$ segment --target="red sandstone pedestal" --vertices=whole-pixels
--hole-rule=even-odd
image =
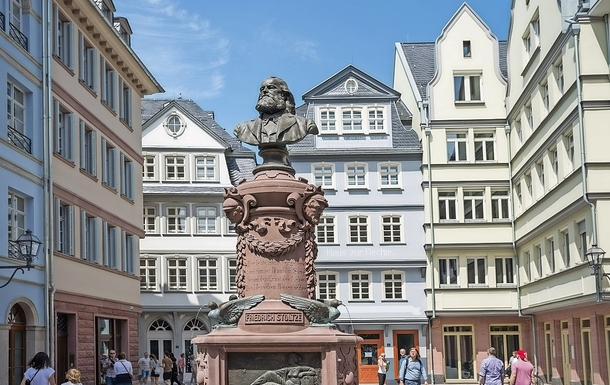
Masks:
[[[239,298],[262,294],[266,298],[253,308],[243,311],[237,325],[216,328],[210,333],[193,339],[192,343],[197,345],[199,365],[198,383],[204,385],[288,384],[293,385],[357,385],[356,347],[361,338],[340,331],[333,325],[313,325],[302,311],[291,307],[280,300],[280,293],[311,299],[315,298],[316,275],[314,262],[317,255],[314,232],[320,216],[327,205],[322,190],[303,179],[295,179],[291,172],[283,170],[265,169],[256,173],[255,178],[225,192],[224,212],[236,225],[238,236],[237,249],[238,271],[236,280]],[[270,379],[278,373],[286,380],[261,380],[268,371]],[[316,378],[296,375],[309,369],[316,372]]]

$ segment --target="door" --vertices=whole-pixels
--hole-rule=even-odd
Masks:
[[[570,358],[571,356],[570,351],[569,334],[568,321],[561,321],[561,334],[562,356],[563,380],[563,384],[570,383],[571,373],[571,369]]]
[[[416,347],[419,351],[418,334],[418,330],[394,330],[393,335],[394,355],[391,368],[387,376],[388,380],[393,379],[399,378],[399,369],[400,349],[405,349],[407,353],[411,347]],[[394,373],[392,378],[390,373]]]
[[[370,383],[378,383],[378,379],[377,372],[378,368],[377,361],[379,355],[383,350],[383,330],[378,331],[354,331],[358,336],[362,337],[364,341],[358,344],[357,348],[358,366],[358,375],[359,383],[363,384]]]

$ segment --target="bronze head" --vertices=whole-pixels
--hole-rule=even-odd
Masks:
[[[258,100],[256,106],[256,110],[261,114],[273,114],[279,112],[285,112],[295,114],[295,100],[285,81],[276,77],[269,77],[263,81],[260,88]]]

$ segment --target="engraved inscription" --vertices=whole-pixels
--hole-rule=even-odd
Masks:
[[[304,323],[303,313],[297,312],[249,312],[245,314],[245,324],[292,324],[303,325]]]

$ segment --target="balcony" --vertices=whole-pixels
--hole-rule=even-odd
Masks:
[[[18,44],[24,49],[28,52],[28,40],[27,36],[23,34],[20,30],[11,23],[9,23],[9,36]]]
[[[0,27],[3,31],[5,27],[5,17],[3,13],[1,11],[0,13]]]
[[[8,130],[7,137],[9,142],[13,143],[17,147],[31,154],[31,139],[26,136],[13,128],[11,126],[7,126]]]

